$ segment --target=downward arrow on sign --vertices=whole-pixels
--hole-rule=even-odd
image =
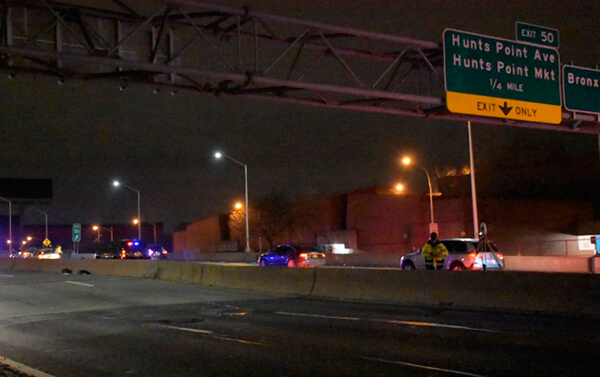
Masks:
[[[505,101],[503,106],[499,106],[499,107],[506,117],[509,113],[510,113],[513,107],[508,107],[507,102]]]

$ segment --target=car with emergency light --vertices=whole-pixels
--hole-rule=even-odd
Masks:
[[[503,254],[499,252],[494,244],[490,241],[486,240],[486,246],[485,250],[478,251],[479,239],[457,238],[454,239],[440,239],[440,241],[448,250],[448,254],[443,261],[443,269],[456,271],[467,270],[502,270],[504,267],[504,259]],[[422,255],[421,248],[418,251],[404,255],[400,260],[400,267],[404,270],[426,270],[425,260]]]
[[[260,255],[257,262],[261,266],[276,266],[299,267],[311,267],[322,266],[326,264],[326,254],[313,247],[290,245],[281,245],[266,253]]]

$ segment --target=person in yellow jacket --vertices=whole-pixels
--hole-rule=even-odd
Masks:
[[[422,247],[422,255],[425,261],[426,269],[435,270],[443,268],[444,257],[448,256],[448,251],[444,244],[439,241],[437,233],[431,232],[429,241]]]

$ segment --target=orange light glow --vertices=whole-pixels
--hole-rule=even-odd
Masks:
[[[305,259],[309,258],[308,257],[308,253],[300,253],[299,257]]]
[[[139,219],[138,218],[134,218],[132,222],[133,222],[134,225],[137,225],[139,223]]]
[[[401,163],[406,166],[410,165],[412,162],[411,158],[407,156],[405,156],[401,159]]]
[[[243,204],[240,202],[236,202],[234,206],[235,209],[237,210],[241,210],[243,208]]]

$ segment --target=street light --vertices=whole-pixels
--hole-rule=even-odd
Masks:
[[[104,230],[108,230],[110,233],[110,239],[112,243],[114,241],[113,232],[113,228],[112,226],[109,228],[102,227],[98,225],[95,225],[91,228],[95,231],[98,231],[98,244],[100,241],[100,233],[102,229]]]
[[[429,173],[425,167],[419,164],[416,164],[419,166],[424,170],[426,175],[429,188],[430,210],[430,232],[431,230],[432,232],[435,227],[433,202],[433,194],[431,180]],[[406,166],[413,164],[412,159],[408,156],[404,156],[401,160],[402,164]]]
[[[44,215],[45,217],[45,240],[49,239],[48,238],[48,215],[47,213],[37,209],[33,209],[36,211]]]
[[[100,232],[101,228],[99,226],[95,225],[91,228],[95,231],[97,231],[97,242],[99,246],[100,243]]]
[[[113,186],[118,187],[121,185],[137,193],[137,218],[139,222],[138,223],[138,240],[141,240],[141,225],[140,204],[140,190],[132,187],[128,185],[122,183],[117,180],[113,181]]]
[[[245,214],[246,238],[246,245],[245,252],[251,252],[250,246],[249,239],[249,217],[248,194],[248,180],[247,165],[227,155],[220,152],[216,152],[213,156],[217,159],[224,157],[243,167],[244,168],[245,184],[245,205],[246,209]]]
[[[7,242],[9,245],[9,252],[12,252],[12,202],[6,198],[0,197],[0,201],[1,200],[8,202],[9,206],[9,236]]]

